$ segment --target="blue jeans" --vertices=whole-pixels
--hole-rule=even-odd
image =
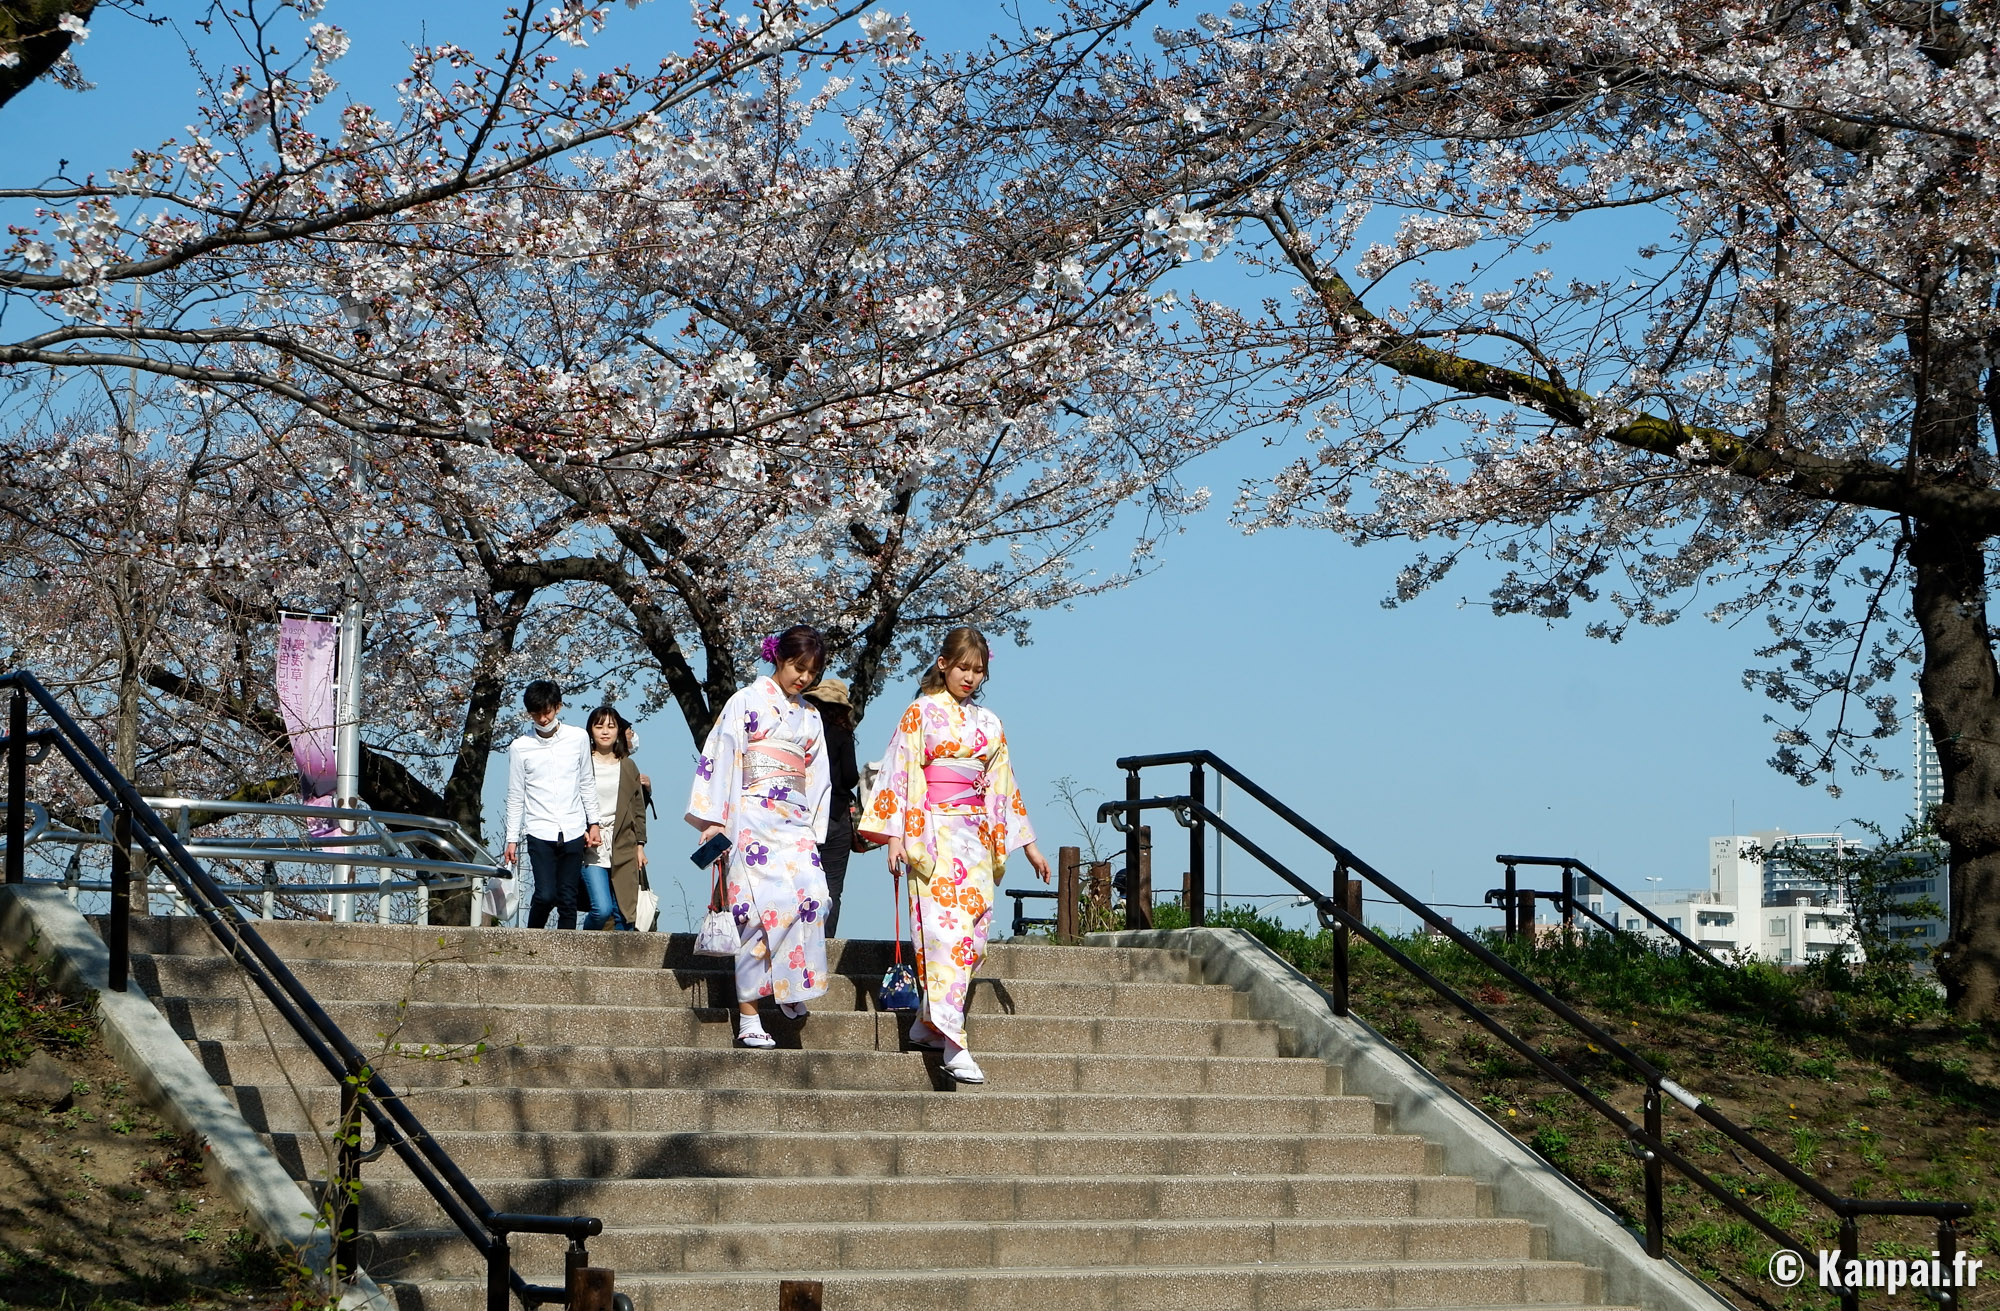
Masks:
[[[581,926],[586,931],[599,929],[609,924],[619,930],[635,930],[635,926],[626,921],[617,904],[611,883],[609,867],[585,864],[582,868],[582,881],[591,907]]]

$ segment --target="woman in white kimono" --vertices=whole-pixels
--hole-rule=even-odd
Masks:
[[[972,978],[984,954],[996,891],[1011,853],[1019,849],[1043,882],[1049,881],[1049,866],[1038,850],[1011,764],[1000,717],[973,701],[988,672],[989,648],[979,630],[963,626],[948,633],[935,666],[926,672],[918,700],[906,710],[889,745],[867,828],[888,835],[888,865],[909,871],[912,934],[924,1001],[908,1035],[913,1043],[943,1051],[943,1071],[962,1083],[984,1083],[983,1073],[966,1048],[965,1015]]]
[[[726,833],[732,844],[727,854],[726,895],[741,941],[735,964],[739,1040],[747,1047],[775,1047],[758,1016],[758,998],[771,995],[788,1016],[804,1019],[808,1001],[828,991],[823,909],[828,897],[817,846],[826,839],[830,780],[820,715],[800,694],[818,679],[825,661],[823,640],[813,628],[800,624],[764,641],[763,656],[774,665],[773,673],[740,690],[727,701],[703,747],[685,819],[707,838]]]

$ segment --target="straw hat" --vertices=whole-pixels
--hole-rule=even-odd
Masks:
[[[805,692],[804,697],[829,705],[838,705],[852,711],[847,682],[838,678],[827,677],[823,679]]]

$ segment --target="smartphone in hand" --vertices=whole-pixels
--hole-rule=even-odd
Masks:
[[[704,868],[712,864],[726,853],[732,845],[727,835],[718,833],[706,841],[689,858],[697,867]]]

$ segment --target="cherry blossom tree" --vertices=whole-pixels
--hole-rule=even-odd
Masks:
[[[88,38],[88,23],[98,0],[0,0],[0,106],[41,76],[74,88],[83,84],[69,53],[75,42]]]
[[[477,831],[483,776],[512,688],[544,674],[574,684],[612,671],[651,707],[672,703],[697,737],[749,670],[758,635],[802,618],[825,626],[861,705],[942,626],[969,621],[1021,635],[1034,612],[1118,585],[1201,494],[1177,487],[1173,473],[1208,440],[1145,294],[1094,290],[1051,253],[1063,234],[994,202],[994,142],[959,130],[952,88],[903,18],[869,13],[850,42],[798,7],[769,5],[747,26],[704,10],[710,44],[648,81],[621,73],[541,87],[551,41],[581,41],[603,15],[571,6],[509,29],[519,48],[496,65],[449,45],[418,51],[398,124],[349,105],[334,143],[289,128],[323,113],[344,36],[315,24],[302,64],[237,70],[192,145],[153,153],[87,195],[28,190],[39,225],[21,225],[0,287],[50,323],[0,350],[18,389],[5,407],[17,449],[1,502],[23,566],[70,589],[75,626],[22,593],[0,600],[0,632],[99,724],[137,724],[138,773],[220,794],[265,795],[290,781],[270,671],[278,606],[329,607],[355,576],[367,590],[367,727],[361,792],[374,805],[452,816]],[[98,600],[103,579],[149,568],[147,642],[127,658]],[[149,379],[144,428],[79,389],[105,371]],[[1142,521],[1128,558],[1093,570],[1088,551],[1136,501]],[[284,8],[246,11],[240,30],[262,51]],[[135,458],[153,476],[135,483],[118,472]],[[167,214],[135,220],[132,197]]]
[[[992,60],[1011,83],[988,130],[1030,135],[1098,224],[1072,257],[1104,286],[1116,251],[1233,241],[1242,261],[1284,287],[1253,306],[1198,303],[1199,352],[1246,424],[1289,424],[1305,451],[1238,503],[1246,525],[1316,525],[1355,541],[1409,542],[1398,600],[1432,587],[1469,553],[1502,561],[1494,611],[1558,618],[1588,604],[1602,636],[1702,609],[1717,619],[1761,611],[1771,635],[1748,679],[1780,702],[1777,767],[1809,783],[1879,766],[1870,745],[1897,732],[1897,666],[1913,661],[1946,781],[1937,827],[1951,848],[1953,931],[1939,965],[1962,1015],[2000,1014],[2000,690],[1986,605],[1991,542],[2000,524],[1994,462],[2000,392],[1996,363],[1995,14],[1990,4],[1730,4],[1342,0],[1306,5],[1272,1],[1187,21],[1164,5],[1079,3]]]

